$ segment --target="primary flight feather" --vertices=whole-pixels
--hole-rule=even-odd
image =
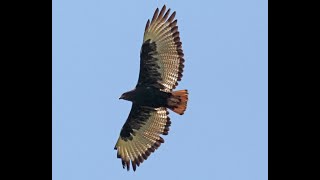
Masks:
[[[130,162],[134,171],[142,162],[165,141],[160,135],[167,135],[171,122],[168,116],[168,108],[177,113],[182,115],[186,109],[188,98],[188,90],[172,91],[178,84],[181,79],[184,66],[184,56],[181,43],[176,19],[175,18],[176,12],[170,13],[170,9],[166,10],[165,4],[161,10],[157,8],[150,23],[148,19],[145,29],[143,41],[140,54],[140,70],[138,82],[134,90],[122,94],[121,98],[132,102],[132,107],[127,120],[121,129],[120,136],[114,148],[117,152],[117,157],[121,159],[123,168],[130,169]]]

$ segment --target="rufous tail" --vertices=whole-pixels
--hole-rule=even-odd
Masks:
[[[182,115],[186,109],[187,107],[188,95],[188,91],[186,90],[178,90],[180,91],[175,91],[171,93],[171,97],[168,98],[168,108],[177,113],[178,114]]]

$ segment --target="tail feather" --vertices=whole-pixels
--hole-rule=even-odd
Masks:
[[[178,114],[182,115],[186,109],[187,107],[188,95],[188,91],[186,90],[178,90],[180,91],[176,91],[172,92],[172,94],[170,98],[168,98],[168,108],[177,113]]]

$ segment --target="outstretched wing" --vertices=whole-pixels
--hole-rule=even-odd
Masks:
[[[184,63],[182,45],[180,41],[179,33],[177,24],[177,20],[174,19],[176,13],[174,11],[169,18],[170,8],[165,14],[166,8],[165,4],[159,13],[158,7],[154,14],[151,23],[148,19],[145,29],[143,43],[140,54],[140,72],[137,87],[142,86],[153,86],[162,90],[166,92],[171,92],[178,84],[181,79],[184,66],[183,63]]]
[[[144,107],[134,104],[133,104],[128,118],[121,130],[119,138],[115,146],[115,150],[117,150],[117,157],[122,159],[122,164],[124,169],[126,166],[128,171],[130,168],[130,160],[134,171],[136,170],[136,165],[138,165],[148,158],[148,156],[158,148],[164,141],[160,134],[167,135],[169,130],[169,127],[171,123],[168,113],[167,109],[163,107],[157,108]]]

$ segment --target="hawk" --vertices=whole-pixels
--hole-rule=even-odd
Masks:
[[[114,149],[117,150],[117,157],[121,159],[123,167],[129,171],[131,162],[134,172],[140,164],[165,141],[160,135],[167,135],[171,122],[168,116],[169,113],[167,109],[169,109],[180,115],[184,114],[187,107],[188,95],[188,90],[173,91],[181,79],[184,66],[184,56],[178,30],[177,21],[175,18],[176,12],[173,12],[170,16],[170,9],[166,10],[165,4],[160,11],[156,9],[151,22],[148,20],[146,24],[140,55],[140,69],[138,82],[134,90],[123,93],[119,99],[127,100],[132,102],[132,107],[129,115],[121,130],[120,135]]]

